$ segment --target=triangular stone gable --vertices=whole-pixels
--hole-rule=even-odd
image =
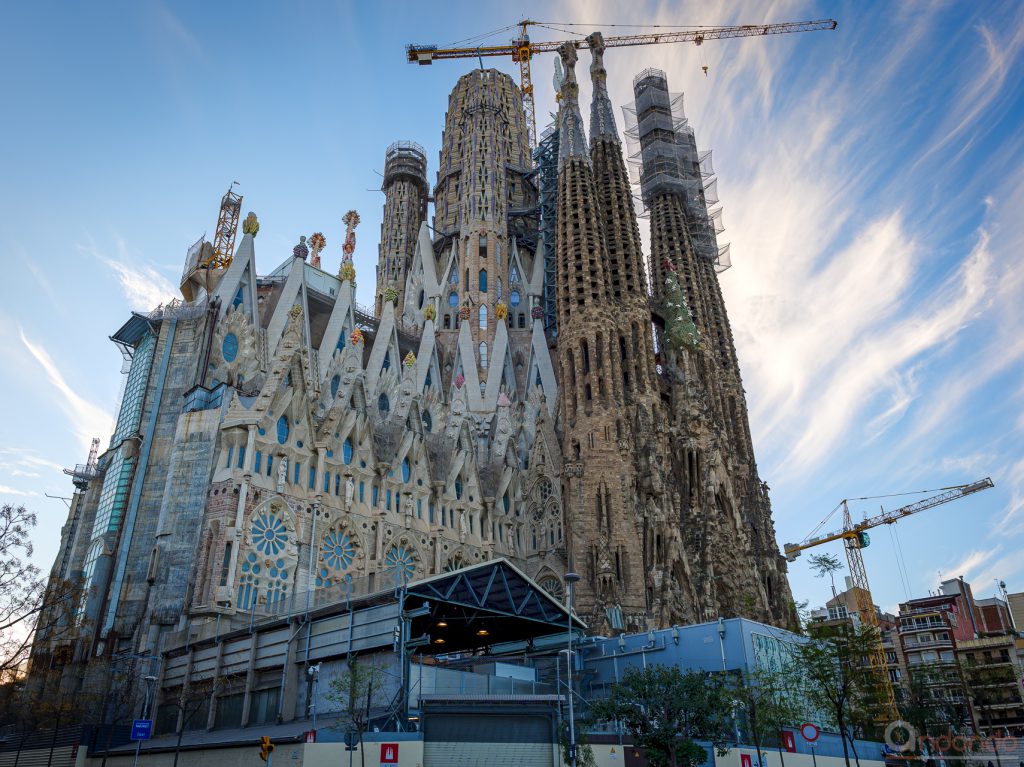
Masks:
[[[256,326],[258,315],[256,309],[256,269],[254,249],[254,235],[244,234],[231,263],[214,292],[214,297],[221,301],[217,319],[222,318],[230,308],[236,311],[243,310],[252,323]]]
[[[385,360],[387,360],[389,370],[396,370],[401,367],[403,362],[398,341],[397,328],[394,304],[385,301],[379,324],[365,368],[365,379],[368,392],[375,394],[379,389]]]
[[[341,283],[341,287],[325,329],[324,335],[318,350],[319,368],[319,380],[322,388],[327,377],[327,370],[335,353],[344,350],[350,342],[349,337],[356,327],[354,314],[355,304],[355,287],[351,281],[346,280]]]

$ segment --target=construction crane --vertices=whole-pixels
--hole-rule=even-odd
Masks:
[[[235,193],[232,188],[238,183],[234,181],[223,197],[220,206],[214,237],[213,254],[205,264],[209,269],[225,268],[230,265],[233,258],[235,241],[240,215],[242,195]]]
[[[509,56],[520,65],[521,90],[530,146],[536,147],[536,121],[530,61],[535,54],[555,51],[566,42],[571,42],[577,49],[590,48],[586,40],[531,42],[528,33],[529,26],[547,26],[543,21],[523,20],[518,23],[519,36],[504,45],[490,46],[441,48],[435,45],[407,45],[407,61],[429,66],[436,60],[467,58],[479,58],[482,66],[482,57]],[[692,42],[698,46],[709,40],[761,36],[836,29],[838,23],[832,19],[752,25],[713,27],[694,27],[683,31],[657,32],[635,35],[604,37],[605,47],[632,46],[667,43]]]
[[[889,716],[889,722],[899,718],[894,689],[887,671],[880,624],[874,606],[861,550],[871,544],[867,530],[883,525],[890,525],[912,515],[993,487],[993,481],[988,477],[971,483],[943,488],[939,493],[890,511],[886,511],[857,523],[852,522],[848,499],[844,499],[835,509],[843,509],[843,525],[840,530],[824,535],[808,538],[797,544],[785,544],[784,551],[788,562],[796,561],[802,551],[838,540],[843,540],[850,572],[857,612],[862,622],[874,629],[875,644],[868,658],[872,671],[881,678],[884,710],[879,713]],[[820,528],[828,521],[827,517],[816,530]],[[866,500],[866,497],[851,500]]]

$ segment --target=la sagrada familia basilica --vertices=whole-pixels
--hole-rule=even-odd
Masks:
[[[463,75],[450,95],[436,174],[431,188],[425,152],[413,142],[396,142],[385,153],[383,220],[375,275],[353,261],[358,214],[349,211],[345,244],[330,249],[320,233],[301,238],[290,252],[260,255],[267,272],[257,267],[259,221],[232,192],[225,197],[215,242],[199,241],[189,252],[178,301],[130,318],[112,337],[126,359],[125,388],[112,441],[72,473],[77,490],[54,573],[88,586],[81,610],[95,636],[95,655],[153,646],[188,621],[246,619],[302,601],[320,604],[348,593],[369,593],[490,559],[507,558],[556,598],[564,598],[566,572],[580,574],[574,607],[593,632],[607,634],[741,615],[782,626],[792,622],[791,596],[774,533],[767,487],[758,476],[737,359],[718,278],[729,256],[716,242],[720,227],[709,153],[697,151],[693,132],[661,72],[647,69],[634,80],[635,101],[623,110],[631,169],[608,94],[600,36],[591,40],[593,95],[587,129],[578,102],[577,51],[565,48],[557,123],[531,151],[519,90],[509,76],[492,69]],[[650,253],[642,253],[636,210],[650,218]],[[356,284],[375,281],[374,306],[356,304]]]

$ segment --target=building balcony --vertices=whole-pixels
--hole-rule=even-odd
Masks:
[[[901,624],[899,627],[899,633],[904,634],[926,630],[943,629],[951,628],[949,624],[942,620],[936,620],[920,621],[913,624]]]
[[[904,650],[909,651],[926,648],[947,648],[952,649],[953,645],[952,639],[935,639],[923,641],[911,636],[904,641]]]

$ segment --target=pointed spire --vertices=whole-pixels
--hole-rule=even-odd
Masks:
[[[602,34],[598,32],[594,32],[586,38],[592,55],[590,71],[593,87],[593,94],[591,108],[590,139],[592,143],[602,138],[619,143],[620,140],[616,126],[613,109],[607,88],[607,73],[603,61],[605,46]]]
[[[564,69],[564,79],[562,83],[559,116],[560,143],[559,150],[559,167],[570,158],[578,158],[590,163],[583,123],[578,101],[579,88],[575,73],[575,65],[578,59],[577,51],[571,42],[565,42],[558,50]]]

